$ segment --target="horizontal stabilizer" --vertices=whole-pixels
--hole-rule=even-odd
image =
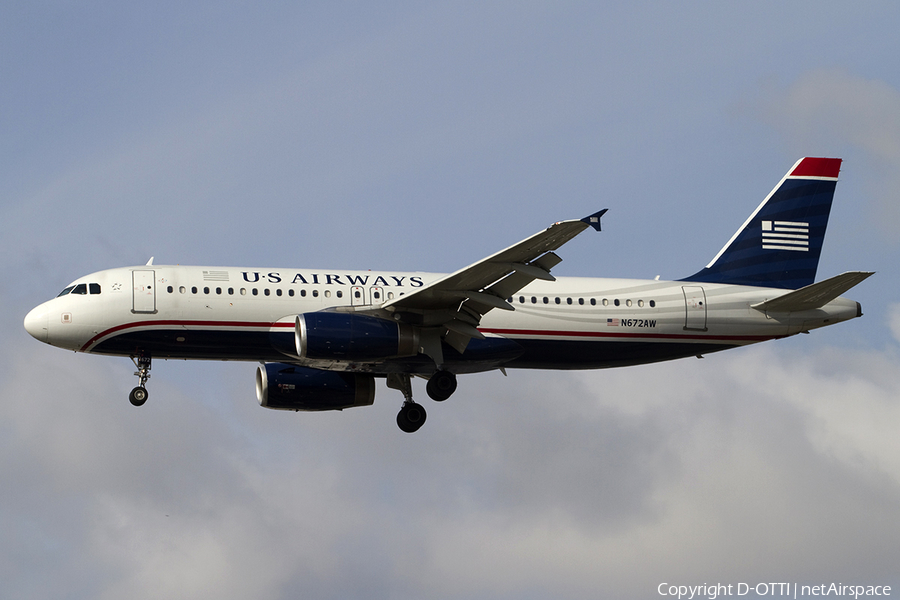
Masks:
[[[794,312],[819,308],[831,301],[869,277],[875,272],[847,272],[836,276],[807,286],[770,300],[752,305],[752,308],[762,311],[771,312]]]

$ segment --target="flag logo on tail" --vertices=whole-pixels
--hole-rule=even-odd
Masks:
[[[808,251],[809,241],[809,224],[805,222],[783,221],[762,221],[762,248],[768,250]]]

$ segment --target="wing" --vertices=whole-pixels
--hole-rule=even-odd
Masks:
[[[562,261],[554,251],[590,226],[600,232],[600,218],[608,209],[604,209],[582,219],[558,222],[524,240],[413,292],[386,302],[378,308],[393,312],[398,320],[410,321],[432,330],[430,335],[423,335],[423,352],[433,358],[438,366],[443,362],[439,346],[442,339],[462,353],[470,339],[485,337],[476,329],[483,315],[493,309],[515,310],[506,299],[536,279],[554,281],[550,269]]]

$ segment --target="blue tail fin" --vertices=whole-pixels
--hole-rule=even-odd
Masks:
[[[808,158],[799,160],[706,268],[681,281],[734,284],[791,289],[797,289],[814,283],[819,259],[842,159]]]

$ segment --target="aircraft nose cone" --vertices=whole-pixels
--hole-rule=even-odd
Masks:
[[[27,332],[35,338],[42,342],[47,342],[49,335],[49,313],[44,305],[40,305],[29,312],[24,319],[24,326]]]

